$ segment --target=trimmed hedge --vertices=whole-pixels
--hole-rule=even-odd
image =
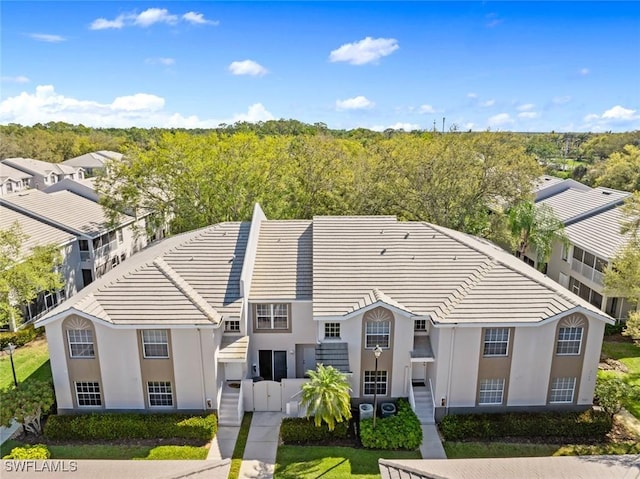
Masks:
[[[25,445],[20,447],[16,447],[12,449],[10,454],[5,456],[3,459],[26,460],[43,460],[50,459],[51,455],[50,451],[45,445],[41,444],[37,444],[35,445]]]
[[[44,329],[39,327],[37,331],[31,324],[14,332],[0,332],[0,349],[3,349],[11,343],[18,347],[22,346],[34,340]]]
[[[576,438],[602,438],[611,430],[612,421],[609,415],[602,411],[596,411],[591,409],[583,412],[549,413],[524,413],[449,415],[444,418],[439,427],[446,441],[459,441],[479,439],[493,439],[501,437],[553,437]]]
[[[344,439],[348,437],[348,421],[337,423],[333,431],[329,431],[327,424],[325,423],[318,427],[315,424],[313,418],[283,418],[280,429],[280,435],[283,442],[288,445],[302,445],[316,442],[329,441],[333,439]]]
[[[386,418],[376,418],[376,430],[373,429],[373,419],[365,419],[360,422],[360,438],[364,447],[374,449],[382,449],[389,450],[400,449],[415,450],[421,445],[423,437],[422,432],[422,428],[419,420],[405,399],[399,399],[397,402],[397,414]]]
[[[217,417],[212,414],[205,416],[192,416],[181,414],[92,414],[90,415],[53,415],[48,417],[44,430],[44,434],[47,439],[58,440],[100,440],[176,438],[208,441],[214,437],[217,431]]]

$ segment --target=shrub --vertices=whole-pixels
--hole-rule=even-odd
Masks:
[[[401,449],[414,450],[418,448],[422,442],[423,436],[420,422],[407,401],[403,399],[399,399],[397,403],[397,414],[386,418],[376,418],[376,430],[373,429],[373,419],[365,419],[360,422],[360,438],[364,447],[374,449]]]
[[[616,324],[611,325],[609,324],[605,324],[605,328],[604,335],[607,336],[617,334],[621,334],[624,329],[625,325],[625,323],[621,321],[617,321]]]
[[[136,439],[176,438],[207,441],[214,437],[217,430],[217,417],[212,414],[205,416],[191,416],[180,414],[93,414],[89,415],[53,415],[49,417],[44,429],[44,434],[47,439],[58,440],[103,440]]]
[[[20,447],[16,447],[12,449],[10,454],[5,456],[3,459],[26,460],[43,460],[50,459],[51,453],[45,445],[41,444],[34,445],[25,445]]]
[[[333,439],[344,439],[348,437],[348,422],[344,421],[336,424],[334,429],[331,432],[325,422],[320,426],[316,426],[313,418],[283,418],[280,430],[281,439],[286,444],[294,444],[298,445],[303,444],[326,441]]]
[[[554,437],[577,438],[602,438],[611,430],[612,421],[608,414],[593,409],[582,412],[519,413],[497,414],[485,414],[451,415],[446,416],[439,425],[440,429],[446,441],[459,441],[477,439],[492,439],[500,437]]]
[[[29,325],[19,330],[14,332],[0,332],[0,349],[3,349],[8,346],[9,343],[11,343],[18,347],[23,346],[29,342],[33,341],[43,328],[39,328],[36,330],[33,325]]]

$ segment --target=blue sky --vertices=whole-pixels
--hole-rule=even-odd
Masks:
[[[311,123],[322,122],[333,128],[400,128],[441,129],[444,116],[447,130],[454,124],[461,130],[564,131],[623,131],[640,129],[640,2],[159,2],[61,2],[3,1],[1,7],[0,124],[63,121],[98,127],[214,127],[221,123],[289,118]]]

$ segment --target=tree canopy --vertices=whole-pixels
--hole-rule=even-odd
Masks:
[[[350,388],[345,375],[331,366],[326,367],[320,363],[315,371],[311,370],[307,372],[311,380],[302,385],[302,395],[301,404],[307,408],[307,417],[313,416],[315,425],[319,427],[324,421],[331,432],[337,423],[347,420],[351,417],[350,396]]]

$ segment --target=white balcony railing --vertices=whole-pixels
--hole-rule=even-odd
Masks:
[[[603,273],[588,265],[579,261],[573,257],[571,264],[571,269],[576,272],[580,274],[584,277],[600,285],[604,284],[603,283]]]

